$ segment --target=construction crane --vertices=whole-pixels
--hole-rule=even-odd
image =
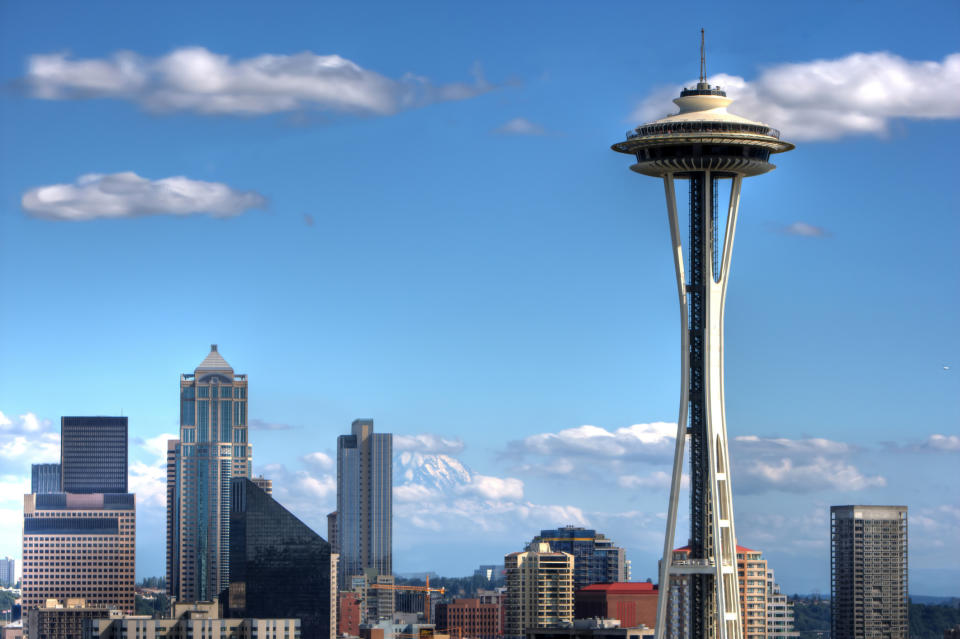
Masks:
[[[431,588],[430,583],[429,574],[426,578],[426,586],[421,586],[386,584],[369,584],[368,589],[398,590],[420,592],[424,593],[426,598],[425,603],[425,613],[426,623],[430,623],[431,608],[430,601],[431,593],[436,592],[442,595],[445,593],[445,588]]]

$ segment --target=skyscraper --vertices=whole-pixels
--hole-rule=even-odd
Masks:
[[[104,493],[121,494],[127,492],[128,417],[61,417],[61,469],[62,493]]]
[[[510,553],[504,559],[506,586],[504,636],[512,638],[524,637],[528,629],[549,627],[572,621],[574,613],[574,598],[573,583],[574,557],[568,553],[552,551],[548,543],[531,543],[526,551]]]
[[[56,493],[61,492],[61,465],[58,463],[45,463],[41,464],[32,464],[31,473],[31,493]]]
[[[627,582],[625,550],[613,545],[613,541],[592,529],[588,529],[571,525],[557,529],[543,530],[533,539],[532,543],[544,542],[549,543],[552,550],[569,553],[574,556],[574,590],[579,590],[593,584]]]
[[[907,506],[871,506],[847,505],[831,507],[831,639],[857,639],[880,637],[887,639],[907,639],[909,632]]]
[[[16,571],[15,567],[16,563],[15,559],[9,557],[0,558],[0,586],[8,587],[14,585],[16,578]]]
[[[30,494],[24,495],[23,561],[22,572],[22,602],[24,611],[38,608],[48,599],[83,598],[91,607],[112,608],[133,612],[134,606],[135,535],[136,527],[135,495],[123,493],[66,494]]]
[[[258,618],[274,616],[301,619],[301,639],[331,639],[335,636],[336,603],[335,558],[332,562],[330,544],[304,524],[251,480],[244,478],[233,478],[231,487],[230,534],[230,578],[228,602],[230,616]]]
[[[349,584],[351,576],[367,575],[371,584],[376,576],[392,577],[392,434],[373,433],[373,419],[359,420],[352,422],[351,434],[338,436],[337,457],[337,506],[336,529],[338,539],[335,545],[340,554],[340,584]]]
[[[193,373],[184,373],[180,379],[180,438],[171,442],[168,457],[168,482],[172,479],[176,485],[168,488],[168,565],[169,592],[180,601],[208,600],[218,595],[229,584],[230,504],[230,488],[233,477],[250,477],[252,452],[247,433],[247,375],[237,374],[219,353],[215,344]]]
[[[663,179],[665,191],[680,310],[682,365],[680,410],[661,568],[658,618],[666,619],[674,575],[684,575],[689,583],[689,625],[692,639],[742,639],[743,633],[735,570],[736,539],[725,412],[723,358],[724,312],[742,180],[774,169],[769,156],[794,149],[773,127],[729,113],[726,108],[732,101],[720,87],[708,85],[702,39],[700,79],[694,88],[684,88],[674,101],[680,112],[637,127],[612,149],[636,159],[630,168],[640,174]],[[685,448],[688,438],[690,465],[690,557],[675,566],[673,551]],[[685,264],[676,191],[677,180],[688,183],[689,259]],[[666,623],[657,625],[657,639],[663,639]],[[729,201],[720,194],[725,184],[729,186]],[[725,214],[720,211],[721,199],[727,203]]]

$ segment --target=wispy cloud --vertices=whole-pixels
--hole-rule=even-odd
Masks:
[[[539,136],[546,135],[547,131],[540,125],[522,117],[517,117],[507,121],[492,132],[502,135],[527,136]]]
[[[250,430],[264,430],[271,431],[296,429],[298,426],[291,425],[284,423],[276,422],[272,422],[260,419],[251,419],[249,423]]]
[[[25,80],[35,98],[51,100],[105,98],[130,101],[151,112],[164,113],[185,111],[206,115],[256,115],[305,110],[362,115],[384,116],[438,102],[469,99],[491,90],[478,65],[474,69],[472,82],[435,85],[427,78],[409,73],[395,79],[374,72],[338,55],[320,55],[307,51],[291,55],[267,54],[235,60],[202,47],[183,47],[157,58],[149,58],[130,51],[120,51],[107,58],[76,59],[64,52],[29,56]]]
[[[782,232],[791,235],[805,237],[817,238],[828,237],[829,233],[824,228],[816,226],[803,222],[798,221],[781,228]]]
[[[719,85],[736,101],[730,109],[736,113],[776,126],[790,140],[829,140],[856,134],[882,135],[887,132],[891,121],[898,118],[929,119],[960,119],[960,53],[949,54],[941,61],[912,61],[888,52],[870,53],[854,53],[843,58],[776,65],[766,69],[754,80],[722,74],[709,77],[710,83]],[[639,105],[631,117],[638,123],[663,117],[681,87],[669,87],[654,92]]]
[[[613,459],[634,459],[654,461],[669,460],[673,452],[677,428],[675,423],[655,422],[624,427],[612,431],[601,427],[587,425],[566,429],[553,433],[542,433],[529,436],[518,442],[512,442],[506,454],[525,454],[569,459],[585,456]]]
[[[949,453],[953,453],[960,452],[960,436],[955,435],[933,434],[919,443],[915,442],[904,445],[888,442],[884,444],[885,449],[893,452]]]
[[[235,216],[249,209],[264,208],[268,202],[265,197],[253,191],[237,191],[224,184],[194,180],[179,176],[155,180],[142,177],[131,171],[112,174],[89,174],[81,176],[73,184],[56,184],[34,188],[23,194],[21,201],[23,209],[34,217],[70,221],[86,221],[98,218],[124,218],[148,215],[171,215],[208,214],[217,217]]]

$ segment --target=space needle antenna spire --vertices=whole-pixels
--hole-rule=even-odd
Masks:
[[[769,156],[795,148],[771,126],[729,113],[726,108],[732,101],[720,87],[707,84],[704,33],[701,28],[700,77],[695,88],[684,88],[674,101],[680,112],[630,130],[625,140],[612,145],[612,150],[632,156],[634,173],[663,179],[680,309],[681,376],[679,412],[662,560],[660,566],[656,639],[681,635],[693,639],[744,639],[737,566],[737,550],[724,395],[724,309],[743,179],[773,170]],[[687,546],[674,548],[686,449],[689,453],[689,533]],[[687,204],[689,225],[681,228],[680,203]],[[671,618],[668,610],[685,611]],[[727,196],[721,197],[722,185],[727,185]]]
[[[700,71],[699,84],[706,84],[706,76],[705,53],[705,31],[701,27],[700,59]]]

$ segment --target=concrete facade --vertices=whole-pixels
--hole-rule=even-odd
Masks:
[[[510,553],[504,559],[506,578],[505,619],[504,636],[516,638],[523,637],[528,629],[549,627],[572,621],[574,616],[573,585],[574,558],[571,554],[552,551],[548,543],[530,544],[526,551]]]

